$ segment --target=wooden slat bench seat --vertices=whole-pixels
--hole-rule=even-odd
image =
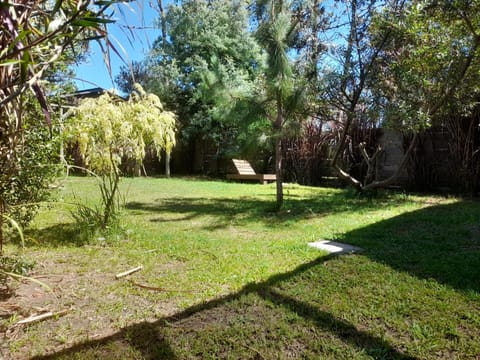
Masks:
[[[234,165],[237,172],[237,174],[227,174],[227,179],[232,180],[250,180],[259,181],[264,184],[268,183],[268,181],[276,181],[276,174],[257,174],[253,169],[248,161],[236,159],[232,159]]]

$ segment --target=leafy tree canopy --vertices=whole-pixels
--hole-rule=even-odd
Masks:
[[[249,28],[249,15],[244,1],[233,2],[226,0],[213,1],[201,0],[188,0],[168,7],[164,19],[165,37],[160,36],[154,44],[150,55],[143,65],[134,68],[134,75],[143,74],[144,69],[148,76],[134,76],[150,91],[155,93],[166,103],[167,107],[175,110],[179,117],[184,137],[189,138],[201,137],[211,139],[218,145],[232,144],[232,139],[238,126],[236,115],[230,117],[232,108],[239,100],[252,93],[255,79],[264,63],[259,48]],[[132,73],[125,67],[117,83],[126,84],[132,80],[123,81]],[[122,85],[122,90],[128,90],[128,86]]]
[[[382,71],[384,77],[380,87],[388,100],[387,119],[389,125],[402,129],[416,132],[430,126],[435,120],[453,109],[465,114],[472,110],[478,99],[480,90],[479,83],[480,61],[478,55],[480,43],[480,25],[478,18],[480,8],[477,2],[438,2],[430,4],[418,1],[411,1],[400,16],[390,16],[389,22],[385,26],[385,17],[379,17],[376,27],[372,29],[372,33],[391,31],[391,40],[382,52],[383,64],[388,64]]]

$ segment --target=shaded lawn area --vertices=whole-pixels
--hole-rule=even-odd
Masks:
[[[105,239],[79,245],[78,231],[70,224],[57,224],[68,219],[57,210],[43,211],[31,236],[43,246],[31,246],[26,253],[38,260],[41,274],[55,287],[56,298],[40,291],[37,298],[18,299],[52,309],[73,308],[65,317],[12,330],[13,318],[6,319],[2,324],[7,333],[4,352],[13,357],[61,358],[176,359],[267,359],[290,358],[333,359],[478,359],[480,352],[480,208],[479,202],[435,197],[386,194],[376,199],[360,199],[343,190],[323,189],[286,185],[286,208],[281,214],[272,214],[275,186],[173,179],[133,179],[122,184],[128,191],[127,209],[121,219],[120,226]],[[319,239],[333,239],[362,247],[363,254],[333,257],[305,245]],[[113,281],[114,274],[139,264],[144,264],[144,270],[130,277],[136,282],[163,289],[153,292],[126,281]],[[87,194],[94,193],[90,179],[71,179],[58,198],[69,199],[72,188]]]

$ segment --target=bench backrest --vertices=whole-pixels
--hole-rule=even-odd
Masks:
[[[254,175],[256,174],[254,170],[251,166],[249,162],[245,160],[233,159],[232,160],[234,165],[239,175]]]

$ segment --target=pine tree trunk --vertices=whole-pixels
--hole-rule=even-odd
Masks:
[[[275,163],[276,185],[276,210],[278,211],[282,208],[283,204],[283,185],[282,156],[283,158],[282,149],[282,141],[283,135],[282,133],[284,120],[283,111],[282,101],[281,97],[279,93],[277,93],[277,112],[275,121],[273,124],[274,131],[276,136],[275,149]]]
[[[275,163],[276,185],[276,207],[277,211],[281,209],[283,204],[283,190],[282,167],[282,139],[279,133],[276,140],[275,149]]]

